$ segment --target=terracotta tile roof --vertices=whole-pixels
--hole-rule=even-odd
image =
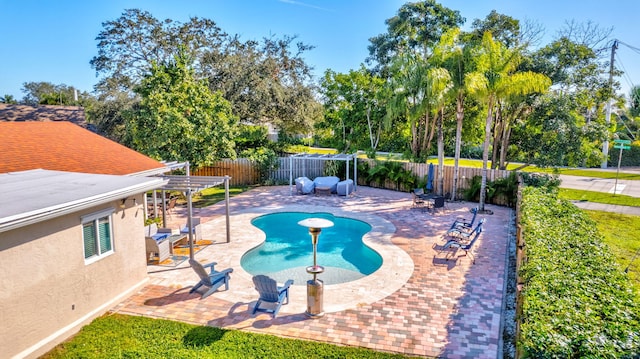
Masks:
[[[63,121],[70,122],[95,132],[95,126],[88,124],[85,118],[84,108],[79,106],[61,106],[45,105],[33,106],[5,104],[0,104],[0,122],[16,122],[39,121],[45,122],[54,121]]]
[[[0,173],[20,171],[39,168],[51,170],[86,173],[122,175],[131,174],[163,167],[161,163],[151,158],[87,130],[68,122],[0,122]]]

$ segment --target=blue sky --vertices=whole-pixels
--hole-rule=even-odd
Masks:
[[[314,67],[317,78],[328,68],[341,72],[357,69],[367,56],[368,39],[386,31],[385,19],[392,17],[405,1],[395,0],[199,0],[168,1],[160,0],[118,0],[96,1],[63,0],[53,1],[27,0],[0,0],[0,95],[10,94],[19,99],[23,96],[21,89],[24,82],[46,81],[56,84],[62,83],[90,92],[98,79],[88,63],[97,53],[96,35],[102,30],[102,22],[117,19],[126,8],[137,8],[148,11],[156,18],[186,22],[192,16],[212,19],[227,33],[240,35],[245,40],[270,36],[297,35],[300,40],[316,47],[305,55],[307,63]],[[574,19],[579,22],[590,20],[603,27],[614,27],[613,37],[640,49],[636,19],[640,11],[640,1],[564,0],[440,0],[442,5],[461,12],[467,20],[467,28],[475,18],[483,18],[493,9],[521,20],[527,18],[538,22],[544,26],[547,34],[542,43],[548,43],[565,21]],[[621,45],[616,59],[629,73],[620,80],[626,92],[631,85],[640,84],[640,54]]]

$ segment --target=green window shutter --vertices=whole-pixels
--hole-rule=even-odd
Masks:
[[[110,232],[110,223],[108,217],[103,217],[98,220],[99,235],[100,245],[100,253],[105,253],[112,250],[112,244]]]
[[[97,249],[96,232],[94,222],[91,222],[83,224],[83,229],[84,251],[85,259],[89,258],[98,254]]]

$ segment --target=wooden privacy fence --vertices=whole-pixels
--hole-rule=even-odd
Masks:
[[[259,183],[259,172],[254,164],[249,159],[243,158],[239,158],[235,160],[227,159],[220,160],[211,166],[202,167],[192,172],[192,175],[197,176],[230,176],[229,185],[233,186],[252,185]]]
[[[453,188],[454,166],[444,166],[443,171],[443,188],[441,192],[439,189],[440,184],[438,166],[434,164],[434,174],[433,185],[436,192],[445,194],[453,192]],[[471,179],[475,176],[482,176],[482,168],[459,167],[458,184],[456,191],[456,199],[462,199],[462,191],[469,188],[471,183]],[[420,179],[427,179],[429,165],[425,163],[419,163],[403,162],[403,169],[410,171]],[[365,174],[358,174],[358,185],[370,185],[373,187],[380,187],[390,189],[408,191],[412,189],[400,188],[396,188],[396,184],[389,181],[380,186],[375,183],[370,184],[366,182]],[[487,181],[494,181],[499,178],[503,178],[508,177],[511,171],[505,170],[501,170],[487,169]],[[494,203],[500,205],[508,205],[507,200],[500,198],[494,198]],[[364,161],[368,163],[370,168],[373,168],[376,164],[374,160],[370,159],[358,159],[358,161]]]
[[[251,160],[244,158],[239,158],[235,160],[226,159],[218,161],[214,165],[197,169],[191,174],[202,176],[231,176],[230,186],[253,185],[260,183],[259,171]],[[324,175],[326,161],[307,159],[296,159],[291,164],[290,157],[279,157],[279,168],[269,173],[269,179],[277,184],[288,184],[291,165],[293,165],[293,178],[304,176],[312,178]],[[443,188],[440,192],[439,171],[435,164],[433,185],[436,192],[445,194],[453,192],[453,182],[454,166],[443,166]],[[473,176],[482,176],[482,168],[459,167],[459,178],[456,199],[461,199],[463,190],[469,188]],[[420,179],[426,179],[429,165],[425,163],[419,163],[403,162],[402,164],[405,169],[410,171]],[[366,173],[358,173],[358,185],[365,185],[393,190],[410,191],[410,188],[398,188],[394,182],[388,181],[380,185],[366,182]],[[494,181],[499,178],[506,178],[511,171],[487,169],[487,181]],[[493,203],[500,205],[508,205],[506,199],[494,198]],[[372,169],[376,165],[375,160],[358,158],[358,161],[366,161]]]
[[[211,166],[206,166],[198,169],[191,174],[195,176],[224,176],[226,175],[231,177],[230,186],[254,185],[260,182],[259,170],[251,160],[244,158],[239,158],[235,160],[227,159],[220,160]],[[323,176],[326,161],[296,159],[293,163],[293,174],[294,178],[305,176],[312,179],[319,176]],[[269,179],[278,184],[289,184],[291,162],[289,157],[279,157],[279,167],[269,174]]]

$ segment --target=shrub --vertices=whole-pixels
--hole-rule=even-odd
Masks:
[[[549,358],[632,358],[640,352],[640,307],[634,300],[634,294],[626,276],[617,265],[592,220],[578,208],[566,201],[558,199],[555,194],[538,188],[526,187],[523,192],[521,224],[526,241],[526,259],[519,270],[523,280],[521,326],[520,337],[517,342],[524,357]]]
[[[637,166],[640,162],[640,140],[632,142],[629,150],[623,150],[620,167]],[[609,152],[608,166],[614,168],[618,167],[618,162],[620,154],[620,149],[613,149],[613,142]]]
[[[376,165],[368,170],[366,180],[368,184],[375,183],[381,188],[387,180],[393,181],[395,184],[395,190],[408,191],[412,190],[418,182],[418,178],[409,170],[405,169],[401,162],[393,161],[376,161]]]
[[[520,174],[524,184],[528,186],[535,187],[545,187],[549,190],[556,190],[559,186],[561,182],[558,176],[544,173],[532,173],[524,172]]]
[[[277,154],[272,150],[268,148],[264,148],[253,149],[249,149],[242,152],[241,156],[247,158],[255,163],[258,169],[260,177],[260,182],[266,185],[270,184],[268,180],[270,172],[276,170],[279,165],[279,160]]]

